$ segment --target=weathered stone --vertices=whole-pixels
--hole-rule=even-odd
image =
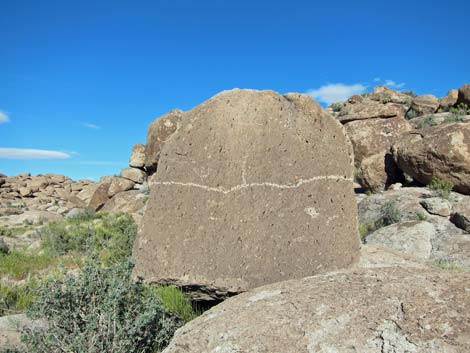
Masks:
[[[94,184],[85,185],[81,191],[76,196],[87,203],[90,201],[94,193],[98,187],[98,184],[96,183],[92,183]]]
[[[6,182],[5,178],[0,178],[0,187],[4,185]]]
[[[450,218],[451,222],[455,224],[458,228],[462,229],[469,233],[470,233],[470,203],[460,203],[456,205],[455,204]]]
[[[131,167],[138,168],[143,168],[145,165],[145,160],[146,156],[145,151],[145,145],[141,144],[137,144],[133,146],[133,147],[129,162],[129,166]]]
[[[458,94],[458,98],[457,103],[458,104],[462,103],[468,105],[466,106],[470,106],[470,84],[465,84],[459,88]]]
[[[412,97],[399,91],[394,90],[382,85],[380,86],[376,86],[373,91],[368,95],[368,99],[380,102],[384,104],[389,103],[404,104],[402,105],[410,106],[412,102]]]
[[[426,210],[428,212],[431,214],[446,217],[450,216],[451,210],[451,206],[450,202],[444,199],[437,197],[432,197],[434,198],[429,198],[423,199],[420,203]]]
[[[378,230],[366,237],[366,243],[384,246],[414,257],[421,260],[426,260],[430,258],[432,247],[431,240],[435,230],[434,226],[430,223],[423,221],[409,221],[391,225]]]
[[[9,252],[9,248],[5,241],[4,240],[0,238],[0,254],[8,254]]]
[[[117,194],[107,201],[101,210],[112,212],[124,212],[128,213],[132,215],[137,224],[139,224],[142,218],[144,208],[148,197],[138,191],[133,190],[122,192]]]
[[[361,169],[360,177],[358,179],[362,186],[374,190],[381,189],[393,183],[402,179],[401,173],[396,167],[392,157],[389,152],[391,146],[402,133],[411,129],[409,123],[402,117],[395,117],[386,119],[369,119],[353,121],[345,124],[346,131],[353,145],[355,162],[356,167]]]
[[[146,170],[150,173],[156,171],[162,147],[165,143],[177,130],[183,113],[181,110],[173,110],[158,118],[151,123],[148,129],[145,152],[146,156],[145,163]]]
[[[415,97],[412,102],[411,109],[419,116],[430,114],[434,114],[438,109],[440,104],[438,98],[433,95],[427,94],[428,95],[423,95]]]
[[[392,267],[337,272],[278,283],[262,287],[226,300],[178,330],[164,353],[250,352],[257,353],[272,352],[295,353],[321,352],[336,353],[460,353],[470,352],[470,274],[412,268]]]
[[[126,168],[121,171],[120,175],[123,179],[124,178],[128,179],[136,183],[141,184],[147,179],[147,174],[143,171],[139,169],[135,168]]]
[[[108,197],[110,198],[117,194],[125,191],[130,190],[134,187],[135,183],[131,180],[125,178],[117,177],[112,177],[108,191]]]
[[[18,190],[20,194],[22,197],[26,197],[31,196],[32,192],[31,188],[27,187],[20,187]]]
[[[367,100],[360,104],[355,104],[347,105],[343,110],[338,116],[339,121],[344,124],[353,121],[357,120],[374,119],[384,119],[396,117],[404,117],[406,111],[405,107],[399,104],[392,103],[384,104],[371,100]]]
[[[33,192],[40,191],[47,187],[47,186],[49,183],[49,181],[47,177],[43,176],[35,176],[31,178],[31,180],[28,185],[33,191]]]
[[[470,195],[470,124],[466,123],[447,123],[415,132],[405,133],[401,136],[392,148],[394,158],[398,166],[406,173],[421,183],[427,184],[431,181],[433,176],[452,183],[455,191]]]
[[[202,287],[217,299],[217,292],[239,292],[261,285],[290,278],[298,278],[329,270],[348,266],[357,260],[359,247],[352,179],[352,150],[341,126],[306,95],[290,94],[282,96],[272,91],[235,90],[222,93],[182,115],[181,127],[163,146],[157,172],[152,177],[150,200],[145,211],[142,230],[138,235],[134,248],[136,263],[135,274],[151,282],[173,282],[183,286]]]
[[[98,210],[107,202],[109,198],[108,195],[110,184],[109,182],[105,182],[98,184],[98,186],[95,190],[89,202],[88,203],[87,207],[94,210]]]
[[[459,91],[455,89],[452,89],[448,91],[447,95],[439,100],[440,102],[440,108],[444,110],[448,110],[448,109],[456,104],[458,100]]]

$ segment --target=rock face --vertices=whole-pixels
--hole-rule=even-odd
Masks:
[[[178,125],[181,119],[183,112],[179,110],[173,110],[152,122],[149,127],[147,137],[145,155],[145,167],[150,172],[156,171],[162,147],[164,144],[178,128]]]
[[[323,352],[338,353],[462,353],[470,351],[470,274],[394,267],[331,273],[268,285],[229,299],[178,330],[174,338],[164,353],[204,353],[208,352],[253,353],[269,352],[298,353]]]
[[[262,285],[287,279],[303,277],[328,270],[345,267],[357,260],[359,249],[355,203],[352,180],[352,150],[341,126],[307,96],[296,94],[280,95],[272,91],[234,90],[221,93],[182,115],[180,127],[162,147],[157,173],[152,177],[150,198],[134,248],[136,263],[135,274],[150,282],[171,282],[183,286],[202,288],[207,291],[210,298],[219,298],[217,292],[239,292]]]
[[[446,181],[451,182],[454,186],[454,190],[466,194],[470,194],[470,123],[446,123],[444,124],[420,130],[416,132],[405,133],[392,148],[395,161],[402,170],[416,180],[424,184],[428,184],[434,176]]]
[[[457,103],[458,104],[462,103],[468,105],[466,106],[470,106],[470,84],[465,84],[459,88],[458,94],[458,98]]]
[[[145,145],[139,144],[135,144],[132,150],[132,152],[129,161],[129,165],[130,167],[139,168],[143,168],[145,165]]]
[[[428,94],[424,95],[418,96],[414,98],[412,103],[411,108],[418,116],[429,114],[434,114],[438,109],[440,105],[439,99],[433,95]]]
[[[404,117],[411,103],[411,97],[383,86],[377,86],[372,93],[362,96],[354,95],[345,102],[337,104],[330,108],[335,116],[345,127],[348,135],[353,145],[357,175],[357,181],[364,187],[371,190],[380,190],[402,179],[402,174],[397,168],[389,151],[391,146],[402,133],[410,130],[411,126]]]

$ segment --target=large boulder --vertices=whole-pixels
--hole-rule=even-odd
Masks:
[[[445,123],[443,124],[423,129],[416,132],[404,133],[392,148],[394,158],[398,166],[406,173],[421,183],[428,184],[434,176],[446,181],[451,182],[454,186],[454,190],[466,194],[470,194],[470,123]]]
[[[439,100],[440,104],[440,108],[446,111],[456,104],[458,100],[459,92],[459,91],[455,89],[452,89],[448,91],[447,95]]]
[[[141,184],[148,179],[147,178],[147,174],[143,171],[140,169],[129,167],[130,168],[125,168],[121,170],[120,177],[123,178],[130,180],[135,183]]]
[[[327,353],[460,353],[470,352],[470,274],[439,271],[427,269],[392,267],[338,272],[271,284],[237,296],[218,305],[178,330],[164,353],[204,353],[208,352],[253,353],[271,352],[298,353],[322,352]]]
[[[145,165],[145,145],[139,144],[137,144],[133,146],[133,147],[129,162],[129,166],[131,167],[138,168],[143,168]]]
[[[457,103],[458,104],[462,103],[468,105],[466,106],[470,106],[470,84],[465,84],[459,88],[458,94],[458,98]]]
[[[411,106],[411,110],[415,112],[417,116],[420,116],[430,114],[434,114],[438,109],[440,105],[439,99],[433,95],[428,94],[424,95],[418,96],[414,98]]]
[[[394,163],[390,153],[390,148],[400,135],[404,132],[411,130],[411,126],[403,117],[397,116],[397,117],[385,119],[368,119],[352,121],[344,125],[347,133],[353,145],[355,161],[355,166],[361,170],[359,181],[363,187],[374,190],[381,189],[395,182],[400,180],[400,174]]]
[[[157,173],[152,178],[150,199],[145,211],[142,228],[134,244],[135,274],[150,282],[170,282],[205,292],[204,299],[215,299],[228,293],[240,292],[265,284],[292,278],[297,278],[348,266],[358,259],[359,243],[352,178],[353,170],[352,149],[340,124],[307,96],[298,94],[281,95],[273,91],[234,90],[221,93],[182,115],[181,126],[162,147]]]
[[[183,112],[180,110],[173,110],[158,118],[151,123],[148,129],[145,153],[145,165],[146,169],[150,174],[156,171],[162,147],[167,140],[173,135],[178,128]]]

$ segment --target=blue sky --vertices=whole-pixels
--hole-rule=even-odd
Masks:
[[[468,45],[470,2],[451,0],[445,2],[413,1],[268,1],[196,1],[166,0],[140,1],[0,0],[0,172],[11,176],[26,170],[34,174],[52,172],[68,175],[76,179],[116,174],[126,165],[133,143],[145,142],[147,126],[154,119],[172,108],[189,109],[224,89],[239,88],[273,89],[282,92],[310,92],[325,103],[353,93],[371,89],[375,84],[387,81],[401,89],[442,96],[449,90],[470,81],[470,49]]]

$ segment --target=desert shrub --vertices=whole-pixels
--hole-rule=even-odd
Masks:
[[[402,93],[409,96],[413,98],[417,96],[417,95],[414,91],[410,90],[408,91],[403,91]]]
[[[375,223],[375,227],[376,229],[393,224],[400,222],[402,217],[401,213],[397,207],[396,201],[390,200],[392,201],[387,201],[381,208],[380,212],[381,214],[381,218]]]
[[[409,120],[416,118],[418,116],[417,112],[413,109],[410,109],[406,112],[405,117],[408,121]]]
[[[16,284],[14,285],[0,282],[0,316],[10,315],[15,314],[22,312],[26,309],[33,303],[35,295],[35,289],[37,286],[37,281],[32,280],[22,284]]]
[[[135,223],[130,215],[123,213],[98,213],[93,215],[89,214],[81,215],[67,219],[63,221],[51,223],[41,229],[40,233],[43,240],[43,248],[50,254],[54,256],[64,255],[69,253],[76,252],[87,256],[96,254],[108,264],[119,262],[127,258],[131,255],[132,247],[136,234],[137,228]]]
[[[448,115],[445,119],[445,122],[461,122],[465,121],[465,120],[464,116],[457,114],[453,114],[449,116]]]
[[[422,212],[418,212],[416,215],[418,220],[423,221],[427,220],[428,216],[424,213]]]
[[[434,176],[428,186],[429,189],[433,190],[436,195],[445,199],[448,199],[452,190],[454,186],[452,183],[438,178]]]
[[[36,300],[27,312],[28,317],[34,320],[41,320],[45,323],[44,327],[33,327],[24,332],[22,339],[31,353],[50,353],[63,352],[86,353],[148,353],[158,351],[167,345],[174,332],[183,322],[166,311],[157,296],[142,283],[133,281],[131,277],[133,265],[129,260],[105,268],[98,258],[87,260],[78,277],[67,275],[60,280],[47,280],[38,287]]]
[[[331,103],[331,107],[334,112],[339,112],[341,109],[343,105],[343,103],[341,102],[336,102],[332,104]]]
[[[151,290],[153,290],[155,294],[161,301],[164,308],[168,311],[176,315],[181,318],[185,323],[190,321],[200,314],[194,310],[188,297],[181,290],[174,286],[160,286],[158,287],[152,287]]]
[[[382,98],[381,102],[384,104],[390,103],[392,101],[391,98],[392,97],[386,97]]]
[[[368,235],[375,230],[376,230],[376,227],[374,223],[368,223],[366,224],[360,224],[359,227],[360,238],[362,243],[365,243],[365,240],[367,236]]]
[[[417,128],[420,129],[421,129],[438,125],[437,124],[437,123],[432,115],[428,116],[426,116],[423,120],[418,123]]]

